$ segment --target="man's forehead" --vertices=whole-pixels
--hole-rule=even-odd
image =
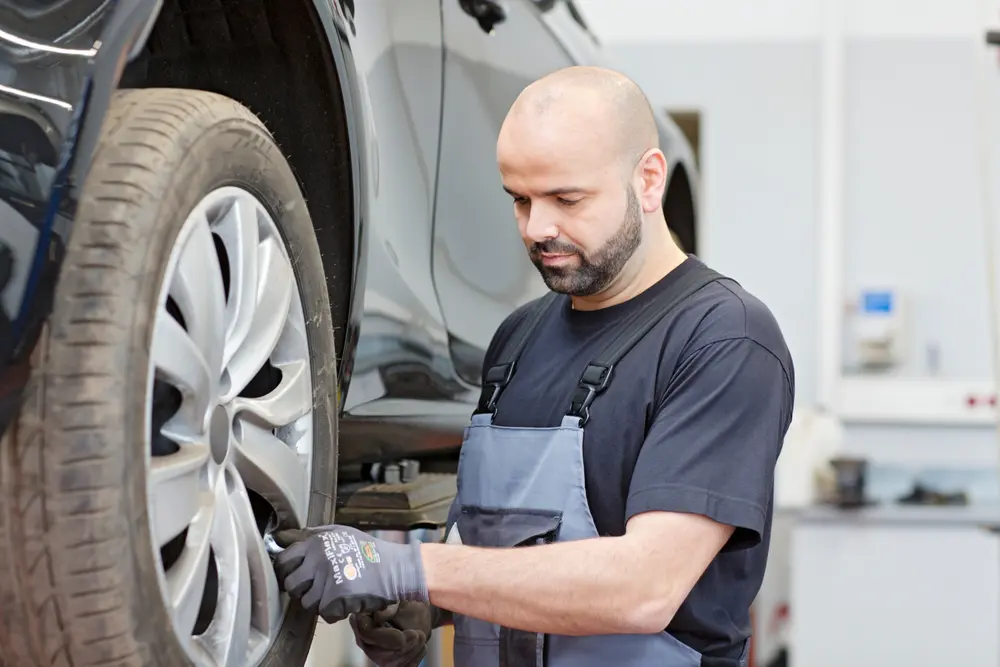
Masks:
[[[503,124],[501,133],[525,141],[543,142],[548,141],[558,141],[573,137],[578,137],[582,134],[587,135],[600,136],[607,133],[610,125],[607,115],[596,108],[600,105],[595,101],[586,104],[580,101],[572,105],[552,105],[544,111],[534,111],[530,110],[512,111]]]
[[[602,161],[613,159],[613,151],[606,138],[592,128],[583,127],[576,129],[563,125],[548,125],[532,127],[513,128],[508,132],[502,132],[497,143],[497,159],[501,166],[513,169],[544,169],[553,171],[569,168],[571,164],[584,163],[597,168]]]
[[[562,159],[558,156],[548,155],[540,156],[537,161],[520,153],[516,158],[499,164],[501,187],[513,196],[554,197],[582,194],[587,195],[599,193],[609,187],[609,183],[614,179],[614,167],[608,159],[598,163],[576,159]]]

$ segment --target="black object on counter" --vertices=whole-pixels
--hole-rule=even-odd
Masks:
[[[834,503],[838,506],[844,508],[862,507],[866,505],[865,492],[865,486],[868,464],[867,459],[846,457],[837,457],[829,461],[834,470],[835,480]]]
[[[945,493],[933,490],[918,482],[913,487],[909,493],[897,499],[897,503],[905,505],[961,506],[969,504],[967,494],[963,492]]]

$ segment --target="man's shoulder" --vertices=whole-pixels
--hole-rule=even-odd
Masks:
[[[679,316],[687,321],[688,335],[685,340],[683,357],[714,343],[741,339],[751,341],[767,350],[785,365],[790,365],[790,354],[779,323],[770,308],[758,297],[733,279],[723,278],[707,286],[691,297],[688,303]]]
[[[725,278],[713,283],[694,294],[678,316],[680,328],[685,334],[680,353],[681,358],[687,357],[712,344],[742,340],[758,345],[774,355],[788,374],[792,374],[792,362],[791,355],[777,319],[766,303],[733,279]]]

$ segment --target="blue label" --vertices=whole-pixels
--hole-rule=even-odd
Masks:
[[[878,292],[865,292],[862,296],[862,311],[868,313],[879,313],[886,314],[892,312],[893,308],[893,296],[891,292],[884,291]]]

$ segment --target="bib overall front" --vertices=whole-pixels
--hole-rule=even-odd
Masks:
[[[499,361],[486,372],[481,400],[464,437],[458,472],[458,493],[449,522],[447,541],[477,546],[510,548],[598,537],[588,502],[584,476],[583,435],[592,402],[610,385],[615,365],[670,309],[695,291],[723,277],[706,267],[699,267],[677,281],[663,296],[632,315],[601,357],[588,365],[573,396],[567,398],[567,414],[557,428],[517,428],[492,425],[499,397],[513,375],[520,354],[545,311],[559,299],[552,293],[543,298],[515,333]],[[454,658],[456,667],[700,667],[701,654],[664,632],[650,635],[602,635],[581,637],[539,634],[505,628],[489,622],[455,614]]]

